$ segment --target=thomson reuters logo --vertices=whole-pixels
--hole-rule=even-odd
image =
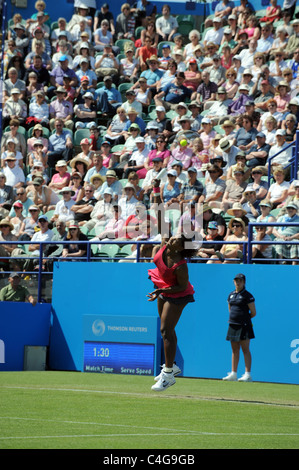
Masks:
[[[101,320],[95,320],[92,325],[92,330],[94,334],[94,335],[98,336],[102,336],[104,333],[106,328],[105,327],[105,323]]]

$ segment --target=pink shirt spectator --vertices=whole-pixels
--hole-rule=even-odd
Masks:
[[[54,114],[56,118],[60,118],[65,119],[68,115],[72,115],[73,113],[73,106],[71,102],[64,100],[60,102],[57,98],[56,100],[52,101],[50,105],[50,115]]]
[[[53,183],[59,184],[64,182],[66,187],[67,185],[68,187],[70,180],[71,176],[67,171],[63,176],[63,178],[60,177],[59,173],[54,174],[51,180],[52,184]]]
[[[109,163],[112,156],[112,154],[108,154],[110,155],[104,157],[103,155],[103,166],[107,168],[109,168]]]
[[[208,134],[207,134],[204,132],[203,131],[200,135],[200,139],[201,138],[203,143],[204,149],[208,149],[210,147],[212,139],[216,136],[216,132],[214,131],[212,131]]]
[[[290,94],[288,94],[283,97],[283,98],[278,95],[275,95],[273,99],[276,101],[277,105],[277,111],[282,113],[286,112],[289,101],[290,103],[291,98]]]
[[[169,161],[168,168],[171,168],[171,165],[174,160],[181,161],[183,164],[183,169],[185,170],[189,168],[191,164],[191,158],[193,154],[193,150],[187,147],[186,147],[182,149],[179,145],[170,153],[172,154],[170,157]]]
[[[111,219],[110,219],[105,228],[105,232],[112,232],[115,234],[115,238],[124,238],[125,236],[125,230],[124,228],[125,220],[121,219],[115,220],[117,219],[113,218]]]
[[[28,139],[27,140],[27,152],[29,153],[33,152],[33,147],[34,143],[37,139],[38,138],[32,137]],[[38,139],[40,140],[42,140],[43,144],[43,150],[42,148],[43,153],[47,153],[48,149],[48,139],[42,137]]]

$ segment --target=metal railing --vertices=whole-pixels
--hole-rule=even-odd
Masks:
[[[88,240],[76,241],[76,245],[85,245],[87,248],[86,255],[82,257],[70,257],[68,258],[45,256],[44,251],[45,247],[51,245],[61,245],[65,246],[74,243],[74,241],[55,241],[35,242],[34,244],[39,246],[39,256],[31,256],[27,253],[21,255],[1,257],[0,261],[9,263],[12,260],[30,260],[36,263],[37,269],[33,271],[17,271],[24,275],[36,275],[38,280],[37,287],[37,299],[39,303],[42,299],[42,284],[43,276],[51,276],[53,271],[43,271],[44,261],[50,260],[54,262],[79,261],[83,262],[106,261],[110,262],[124,260],[138,262],[152,261],[152,258],[142,257],[140,251],[142,245],[160,245],[159,241],[149,241],[143,240],[139,241],[129,240],[90,241]],[[289,242],[276,240],[260,241],[255,240],[253,236],[253,228],[257,226],[275,227],[286,226],[299,226],[299,222],[289,223],[268,222],[266,223],[250,222],[248,226],[248,239],[245,241],[237,241],[215,240],[201,241],[203,247],[212,244],[220,247],[224,245],[239,245],[243,255],[242,259],[238,258],[229,258],[229,262],[236,262],[246,264],[250,264],[260,261],[270,264],[281,260],[273,258],[252,258],[252,249],[253,245],[261,244],[270,245],[299,245],[299,241],[293,240]],[[94,254],[92,250],[92,245],[116,245],[120,246],[129,245],[136,245],[136,256],[124,255],[119,253],[115,256],[110,256],[103,253]],[[25,245],[33,245],[32,241],[0,241],[0,245],[14,245],[18,247]],[[194,257],[191,262],[205,262],[213,258],[206,258]],[[287,259],[283,261],[299,261],[299,260]],[[6,270],[10,273],[10,268]]]
[[[274,155],[268,158],[267,162],[268,164],[268,184],[270,187],[270,182],[272,177],[271,172],[272,174],[273,170],[271,167],[271,161],[276,157],[282,153],[290,148],[292,148],[292,156],[289,160],[288,164],[283,168],[286,169],[290,167],[290,180],[292,181],[297,178],[298,167],[299,163],[299,130],[297,130],[296,133],[296,138],[295,142],[292,142],[286,146]]]
[[[247,260],[247,264],[251,264],[253,260],[252,257],[252,249],[253,245],[261,244],[266,245],[299,245],[299,240],[283,241],[273,240],[265,241],[261,241],[253,240],[253,227],[263,226],[270,227],[279,227],[299,226],[299,222],[287,223],[272,222],[262,223],[254,222],[250,222],[248,225]],[[299,259],[285,259],[284,261],[299,261]],[[269,262],[274,261],[278,261],[275,259],[269,257]],[[259,261],[262,259],[254,258],[254,261]],[[267,261],[267,259],[263,258],[263,261]]]

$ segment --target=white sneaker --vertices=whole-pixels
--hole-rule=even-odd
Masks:
[[[181,372],[181,370],[174,362],[173,367],[173,375],[176,376],[180,374]],[[165,364],[164,364],[160,367],[162,368],[161,373],[154,378],[155,381],[158,382],[161,376],[161,374],[165,367]]]
[[[246,372],[242,377],[237,380],[240,382],[252,382],[252,378],[250,374],[246,374]]]
[[[228,374],[228,375],[221,380],[228,381],[237,381],[237,373],[235,372],[231,372],[229,373]]]
[[[173,373],[167,373],[162,370],[160,377],[157,383],[152,386],[151,389],[158,392],[166,390],[166,389],[175,384],[176,381],[175,380]]]

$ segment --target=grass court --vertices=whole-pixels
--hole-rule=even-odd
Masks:
[[[176,378],[176,384],[162,393],[151,392],[154,377],[67,372],[0,372],[0,449],[290,449],[299,448],[299,385],[226,382],[215,380]]]

